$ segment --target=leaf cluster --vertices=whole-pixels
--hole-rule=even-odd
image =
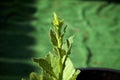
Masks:
[[[52,21],[53,26],[50,30],[50,36],[51,42],[53,46],[53,51],[48,53],[46,57],[43,59],[41,58],[37,59],[33,59],[33,61],[39,64],[42,70],[42,73],[39,75],[33,72],[30,75],[30,80],[76,80],[77,75],[81,72],[80,71],[75,69],[69,57],[69,56],[71,52],[72,44],[73,40],[73,36],[69,38],[64,41],[63,42],[64,35],[66,31],[67,26],[68,25],[64,26],[63,27],[64,21],[59,18],[56,14],[55,12],[54,14],[54,18],[53,23]]]

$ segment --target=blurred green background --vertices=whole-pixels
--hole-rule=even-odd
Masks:
[[[59,16],[65,20],[65,22],[68,26],[66,36],[67,37],[74,35],[74,41],[72,50],[72,54],[70,56],[71,59],[76,68],[88,68],[92,67],[103,68],[108,68],[113,69],[120,70],[120,18],[119,13],[120,15],[120,7],[119,3],[114,1],[100,0],[93,1],[89,0],[83,0],[85,1],[77,0],[1,0],[0,3],[0,58],[0,80],[21,80],[22,77],[24,77],[28,76],[30,72],[35,71],[37,72],[39,69],[38,65],[36,63],[32,62],[32,57],[44,57],[48,52],[52,50],[52,46],[50,42],[49,35],[48,31],[49,32],[51,25],[52,27],[51,22],[53,18],[53,12],[55,11]]]

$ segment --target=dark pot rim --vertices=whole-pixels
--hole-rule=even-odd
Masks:
[[[89,68],[77,68],[78,70],[83,71],[89,70],[90,71],[96,70],[97,71],[105,71],[118,73],[120,74],[120,70],[116,69],[106,68],[102,68],[98,67],[98,68],[91,67]]]
[[[120,70],[113,69],[107,68],[76,68],[79,69],[81,71],[79,75],[78,75],[76,80],[120,80]]]

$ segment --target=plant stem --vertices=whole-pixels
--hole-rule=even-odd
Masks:
[[[55,12],[54,14],[54,18],[53,23],[54,27],[53,32],[54,30],[57,41],[55,42],[57,42],[57,46],[54,46],[57,48],[57,52],[59,60],[59,71],[60,69],[59,75],[59,79],[57,80],[63,80],[63,74],[65,66],[66,59],[67,58],[63,56],[64,54],[63,50],[64,51],[62,48],[63,44],[63,36],[65,36],[61,34],[62,30],[63,22],[64,21],[60,19],[56,14]],[[63,62],[63,58],[65,58],[64,60]],[[65,31],[64,30],[64,32],[65,32]]]
[[[61,34],[59,31],[59,29],[57,34],[58,38],[57,36],[58,42],[59,54],[60,55],[59,58],[60,69],[59,80],[63,80],[63,67],[61,54],[62,54],[60,50],[61,48],[62,50],[62,40],[60,36]]]
[[[62,50],[63,40],[61,36],[61,27],[57,27],[56,36],[58,44],[57,49],[58,47],[59,60],[60,71],[59,76],[59,80],[63,80],[63,66],[61,54],[62,54],[60,50]]]

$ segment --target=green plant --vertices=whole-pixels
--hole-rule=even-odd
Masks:
[[[53,23],[52,21],[53,26],[50,30],[50,37],[53,47],[53,51],[48,53],[47,55],[44,59],[40,58],[41,59],[33,59],[34,61],[35,62],[39,64],[41,66],[42,70],[41,75],[39,75],[33,72],[30,75],[30,80],[76,80],[77,75],[81,72],[80,71],[75,69],[70,59],[69,58],[70,52],[71,54],[71,50],[73,39],[72,41],[73,36],[69,38],[64,40],[64,38],[63,40],[66,31],[67,25],[64,26],[64,21],[59,18],[56,14],[55,12],[54,14],[54,18]]]

